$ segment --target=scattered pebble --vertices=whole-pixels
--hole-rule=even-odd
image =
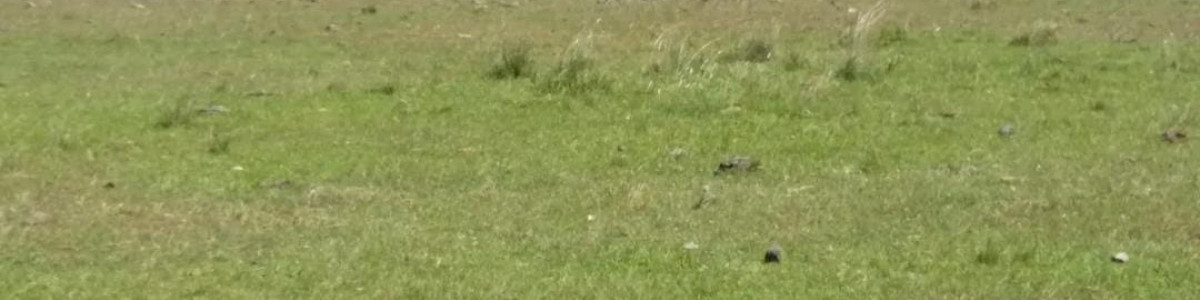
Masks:
[[[777,244],[773,244],[775,245],[770,246],[765,255],[764,259],[764,263],[780,263],[781,258],[783,250],[781,246]]]
[[[241,165],[232,167],[232,170],[235,171],[244,171],[244,169]]]
[[[587,221],[592,221],[596,220],[596,217],[593,215],[590,214],[586,216]]]
[[[1014,125],[1010,124],[1006,124],[1002,126],[997,130],[998,134],[1003,137],[1009,137],[1015,133],[1015,129]]]
[[[254,91],[245,93],[245,96],[250,97],[262,97],[273,96],[276,94],[275,93],[263,90],[257,90],[259,91]]]
[[[686,155],[687,154],[686,150],[685,150],[681,148],[674,148],[670,150],[667,152],[668,156],[674,159],[678,159]]]
[[[1162,137],[1164,141],[1171,143],[1175,143],[1184,141],[1187,137],[1187,133],[1177,130],[1169,130],[1162,133]]]
[[[43,224],[51,220],[51,215],[47,213],[39,211],[35,211],[30,214],[28,219],[21,222],[25,225],[36,225]]]
[[[701,191],[700,199],[693,205],[692,209],[700,209],[713,202],[716,200],[716,196],[712,193],[711,186],[706,183],[702,188],[702,193]]]
[[[1124,252],[1118,252],[1112,256],[1111,260],[1116,263],[1124,263],[1129,262],[1130,258],[1128,254]]]
[[[693,242],[688,242],[683,245],[683,247],[684,249],[689,250],[698,250],[700,247],[697,243]]]
[[[719,165],[713,175],[718,175],[735,172],[743,172],[756,171],[760,164],[758,161],[748,157],[737,156],[729,159],[719,164]]]
[[[221,105],[214,105],[210,106],[198,109],[199,112],[205,114],[213,115],[214,114],[220,114],[225,113],[229,111],[229,109]]]
[[[329,24],[324,28],[326,32],[327,31],[331,32],[338,31],[339,28],[340,27],[334,24]]]
[[[292,188],[298,186],[298,184],[291,180],[268,180],[264,181],[260,181],[258,184],[260,188],[271,189],[287,189]]]

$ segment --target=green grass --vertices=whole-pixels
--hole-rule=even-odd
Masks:
[[[1198,32],[1185,29],[1200,8],[1188,1],[1103,1],[1075,4],[996,2],[986,8],[895,0],[855,69],[864,77],[837,79],[847,55],[838,40],[849,18],[823,2],[697,2],[597,3],[398,1],[148,2],[140,9],[120,1],[0,3],[0,268],[0,298],[414,299],[1190,299],[1199,296],[1200,170],[1194,142],[1166,143],[1159,136],[1165,130],[1197,131],[1200,70]],[[531,72],[532,80],[495,80],[487,75],[513,42],[527,42]],[[1054,42],[1029,48],[1008,45],[1043,19],[1060,24]],[[762,161],[758,172],[713,177],[713,170],[727,157],[745,155]],[[775,242],[785,248],[781,265],[762,264],[763,253]],[[995,129],[1013,123],[1017,133],[1002,139]],[[1132,261],[1114,265],[1108,257],[1123,250]],[[647,71],[673,56],[671,72]],[[214,104],[229,108],[225,113],[197,113]]]

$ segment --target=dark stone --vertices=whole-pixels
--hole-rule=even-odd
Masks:
[[[1184,132],[1176,130],[1169,130],[1162,133],[1162,137],[1164,141],[1171,143],[1175,143],[1184,141],[1187,137],[1187,134]]]
[[[720,163],[714,173],[714,175],[718,175],[736,172],[747,172],[756,171],[759,166],[759,162],[749,157],[733,157]]]
[[[782,254],[782,248],[778,245],[772,245],[767,251],[764,258],[764,263],[776,263],[774,264],[780,263],[781,258]]]

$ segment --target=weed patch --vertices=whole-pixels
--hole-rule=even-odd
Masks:
[[[1009,45],[1014,46],[1028,47],[1047,46],[1052,45],[1058,42],[1058,33],[1059,27],[1056,23],[1042,22],[1038,22],[1034,27],[1026,32],[1020,34],[1010,40]]]
[[[535,76],[534,65],[534,61],[532,57],[530,45],[522,42],[503,46],[497,59],[492,65],[486,73],[486,77],[499,80],[527,78],[531,78]]]
[[[162,109],[161,113],[153,123],[154,126],[161,129],[168,129],[183,126],[191,123],[199,114],[193,107],[193,102],[190,98],[186,97],[179,100],[172,102]]]
[[[884,2],[880,1],[864,11],[856,12],[852,23],[847,29],[843,42],[845,57],[843,61],[834,72],[836,78],[846,81],[854,81],[867,78],[870,74],[866,65],[871,50],[868,38],[872,29],[883,17],[886,13]]]
[[[723,62],[738,62],[761,63],[766,62],[772,59],[774,48],[772,44],[762,39],[751,39],[739,47],[732,51],[724,53],[720,59]]]
[[[210,131],[209,136],[207,140],[207,152],[214,155],[221,155],[229,153],[232,139],[226,135],[222,135],[212,131]]]
[[[539,85],[543,92],[552,93],[562,93],[577,94],[595,91],[600,91],[609,90],[612,81],[605,77],[594,69],[594,61],[589,58],[578,55],[574,55],[561,62],[549,75],[542,79]]]

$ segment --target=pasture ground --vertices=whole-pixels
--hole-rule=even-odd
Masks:
[[[1153,1],[889,1],[881,19],[850,33],[871,2],[785,1],[63,1],[0,1],[0,297],[8,299],[132,298],[307,299],[1188,299],[1200,298],[1200,162],[1195,141],[1164,142],[1164,130],[1200,131],[1200,1]],[[763,164],[757,172],[713,177],[718,162],[735,155],[753,156]],[[782,264],[763,265],[762,254],[774,242],[784,247]],[[1109,256],[1122,250],[1132,256],[1127,264],[1110,263]],[[996,129],[1013,124],[1014,134],[1002,138]]]

